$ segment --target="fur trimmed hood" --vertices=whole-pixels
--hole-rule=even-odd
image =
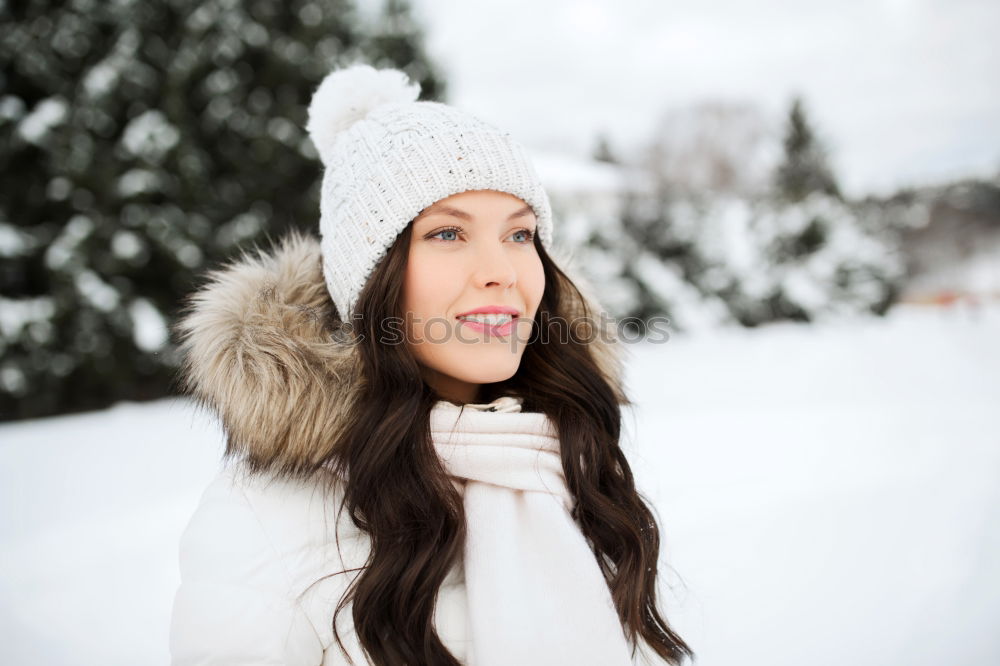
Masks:
[[[336,324],[333,303],[323,279],[319,239],[294,230],[268,250],[246,251],[226,265],[208,273],[206,282],[188,297],[179,320],[174,325],[182,356],[180,375],[182,389],[219,415],[227,435],[226,456],[245,456],[254,468],[296,473],[317,468],[328,454],[332,434],[344,427],[363,385],[356,345],[331,334]],[[624,348],[617,338],[615,325],[606,325],[604,335],[592,335],[589,344],[596,362],[623,404],[626,400],[622,383]],[[568,269],[570,261],[552,257],[582,293],[585,304],[574,294],[563,294],[569,317],[582,316],[584,305],[594,318],[603,313],[585,279]]]

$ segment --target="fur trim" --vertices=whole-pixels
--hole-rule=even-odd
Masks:
[[[355,347],[334,341],[328,332],[333,307],[322,276],[319,241],[294,232],[284,238],[272,255],[259,250],[254,254],[245,253],[226,267],[209,273],[209,281],[188,299],[187,312],[176,325],[184,357],[182,372],[184,389],[219,414],[227,434],[227,455],[245,454],[252,467],[272,467],[285,471],[298,471],[320,461],[328,448],[329,434],[341,428],[350,411],[351,399],[359,384],[356,376]]]
[[[226,456],[244,456],[250,470],[268,469],[293,474],[312,470],[329,455],[332,436],[346,425],[362,386],[356,347],[348,338],[338,340],[332,333],[335,323],[332,303],[322,275],[319,239],[299,232],[290,232],[269,251],[246,252],[222,268],[209,272],[207,282],[187,298],[181,317],[174,327],[183,357],[181,369],[181,388],[218,414],[227,434]],[[624,402],[621,384],[623,351],[610,325],[605,337],[594,336],[590,344],[598,365]],[[567,272],[583,293],[593,317],[601,314],[584,279]],[[582,312],[583,303],[565,294],[574,315]]]

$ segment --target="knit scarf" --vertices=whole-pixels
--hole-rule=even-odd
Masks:
[[[505,396],[487,404],[467,404],[463,407],[441,400],[431,409],[431,435],[439,456],[463,496],[468,529],[464,552],[465,581],[468,598],[471,641],[468,662],[472,666],[550,666],[558,664],[621,666],[632,664],[630,650],[603,574],[578,525],[572,519],[573,498],[567,487],[560,460],[560,443],[555,428],[546,414],[521,412],[521,399]]]

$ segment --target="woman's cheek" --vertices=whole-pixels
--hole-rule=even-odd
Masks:
[[[545,282],[544,268],[539,257],[535,254],[532,261],[525,268],[523,273],[526,277],[526,289],[528,302],[525,305],[532,311],[536,310],[544,294]]]

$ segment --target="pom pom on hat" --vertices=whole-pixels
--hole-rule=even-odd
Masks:
[[[419,83],[410,81],[406,73],[397,69],[376,69],[369,64],[359,63],[332,72],[325,77],[312,97],[308,112],[307,130],[324,164],[328,164],[338,135],[366,116],[376,107],[389,103],[405,103],[417,101],[421,90]]]

